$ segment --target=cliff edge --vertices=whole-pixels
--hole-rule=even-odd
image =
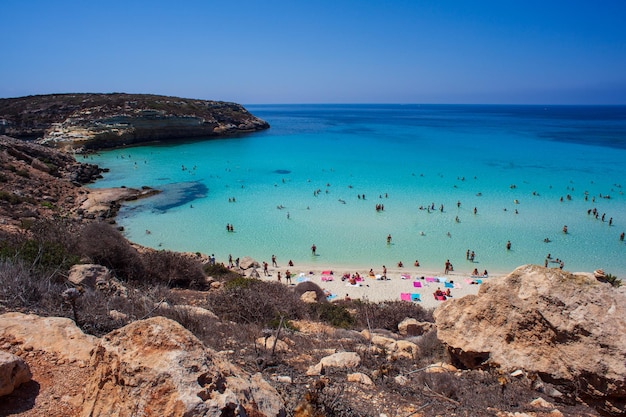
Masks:
[[[125,146],[154,141],[210,137],[222,137],[257,131],[269,128],[268,123],[252,115],[241,104],[155,95],[118,93],[106,94],[85,94],[56,94],[0,99],[0,133],[16,138],[35,140],[39,142],[64,148],[91,150]]]

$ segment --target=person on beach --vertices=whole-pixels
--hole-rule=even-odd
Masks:
[[[508,250],[512,249],[511,248],[511,242],[509,241],[507,241],[506,248]]]
[[[277,263],[276,262],[276,256],[274,255],[273,254],[271,258],[272,262],[272,266],[274,267],[278,267]]]
[[[382,280],[386,280],[387,278],[387,269],[385,265],[382,266],[383,270],[382,276],[381,278]]]
[[[233,265],[233,261],[232,254],[229,254],[228,259],[228,263],[229,267],[232,267]]]
[[[566,234],[568,233],[568,229],[566,225],[563,227],[563,233]]]
[[[473,211],[476,216],[477,213],[477,206],[476,208],[475,206]]]
[[[475,258],[475,254],[474,251],[471,251],[470,256],[470,260],[473,264]]]
[[[620,235],[620,241],[624,241],[625,235],[625,234],[623,231]]]
[[[478,268],[475,268],[472,273],[472,276],[478,276],[479,274],[479,273],[477,269]]]
[[[419,261],[417,260],[415,260],[414,265],[415,267],[419,267],[420,265]]]
[[[388,234],[387,239],[387,244],[390,244],[392,239],[391,234]]]
[[[288,263],[289,266],[292,267],[294,266],[294,264],[292,260],[289,260]]]
[[[281,274],[279,270],[277,273],[277,280],[280,284],[281,280]]]
[[[316,254],[316,246],[314,243],[311,247],[312,255],[315,256]]]
[[[444,273],[447,274],[448,274],[448,273],[451,269],[451,264],[449,260],[450,259],[446,260],[445,265]]]
[[[268,270],[268,263],[265,261],[263,261],[263,270],[264,276],[268,276],[269,275]]]
[[[289,285],[293,284],[292,283],[291,278],[291,274],[290,270],[286,270],[285,274],[286,282]]]
[[[466,255],[466,260],[469,260],[470,252],[469,248],[468,250],[467,248]]]
[[[399,267],[397,268],[402,268],[403,266],[403,265],[402,261],[399,261],[397,265]]]

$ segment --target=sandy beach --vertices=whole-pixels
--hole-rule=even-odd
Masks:
[[[313,265],[304,265],[291,267],[268,267],[270,276],[263,276],[262,268],[258,269],[262,280],[277,280],[277,272],[281,273],[281,282],[286,285],[285,273],[288,269],[292,274],[292,286],[307,280],[316,284],[322,288],[331,292],[330,301],[344,299],[346,295],[353,299],[376,302],[401,300],[401,294],[419,294],[419,301],[413,301],[427,309],[435,308],[445,301],[436,300],[433,294],[438,288],[445,292],[449,287],[451,295],[450,300],[477,293],[481,284],[471,284],[467,282],[480,280],[484,283],[504,274],[493,274],[486,278],[476,278],[464,273],[452,271],[447,274],[442,272],[426,271],[418,267],[387,268],[387,280],[368,278],[369,268],[343,269],[334,269],[330,267],[323,270]],[[348,280],[342,281],[342,277],[344,273],[354,274],[356,271],[364,278],[355,286],[349,284]],[[383,269],[374,269],[375,274],[381,276]],[[324,272],[333,271],[332,275]],[[333,280],[326,280],[329,276]]]

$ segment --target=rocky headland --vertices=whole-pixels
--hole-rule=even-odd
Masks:
[[[16,98],[0,99],[0,133],[16,138],[32,140],[59,147],[90,150],[133,145],[154,141],[167,141],[183,139],[233,136],[269,128],[268,123],[252,115],[242,106],[235,103],[141,94],[112,93],[108,94],[63,94],[41,95]]]
[[[152,194],[153,189],[92,191],[84,186],[102,173],[97,166],[79,163],[70,154],[30,141],[0,135],[0,349],[0,415],[31,416],[195,416],[400,417],[447,415],[470,416],[578,416],[623,415],[626,411],[626,292],[589,274],[574,274],[527,264],[507,276],[485,280],[477,295],[444,301],[433,314],[410,302],[369,303],[346,301],[327,303],[321,289],[310,281],[291,287],[242,277],[254,276],[259,262],[249,261],[236,273],[209,266],[203,254],[187,254],[184,262],[175,254],[145,251],[118,239],[108,246],[112,235],[95,234],[85,242],[86,228],[60,237],[54,245],[28,240],[34,225],[47,222],[115,226],[115,212],[123,200]],[[49,136],[56,107],[43,107],[46,117],[11,122],[10,133],[29,138]],[[35,267],[65,240],[81,242],[83,252],[69,246],[79,257],[61,256],[62,265],[41,270]],[[154,285],[154,270],[166,277],[163,285]],[[69,136],[66,143],[85,145]],[[18,258],[31,253],[28,264]],[[12,246],[14,237],[25,245]],[[62,108],[75,106],[70,99]]]

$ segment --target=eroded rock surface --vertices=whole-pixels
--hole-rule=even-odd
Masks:
[[[204,347],[198,339],[176,322],[162,317],[156,317],[131,324],[104,336],[95,349],[91,359],[93,375],[86,385],[86,395],[82,415],[91,417],[115,415],[120,417],[137,415],[154,416],[203,416],[248,415],[277,416],[284,415],[283,405],[277,393],[260,375],[250,375],[226,361],[221,360],[215,353]]]
[[[563,391],[575,394],[596,405],[606,403],[603,408],[611,412],[626,412],[626,297],[608,284],[599,282],[590,274],[572,274],[559,270],[527,265],[518,268],[507,276],[491,280],[483,284],[478,294],[447,302],[435,311],[438,336],[448,347],[455,364],[470,368],[485,366],[496,366],[508,371],[523,369],[538,376],[545,381],[560,385]]]

